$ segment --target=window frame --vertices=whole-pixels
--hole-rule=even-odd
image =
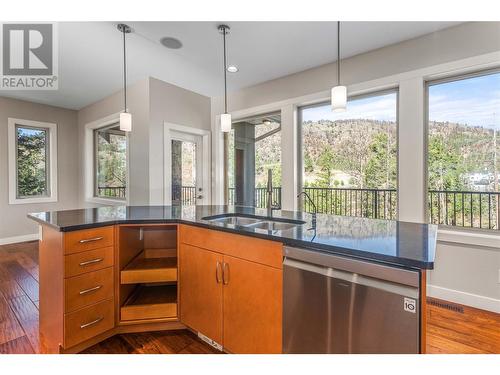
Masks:
[[[396,85],[377,90],[367,91],[362,93],[350,95],[348,94],[347,103],[352,100],[362,99],[379,96],[392,93],[396,93],[396,187],[397,201],[396,214],[394,220],[398,220],[399,218],[399,166],[399,132],[400,128],[399,119],[399,102],[400,94],[399,86]],[[303,149],[302,126],[303,121],[302,114],[304,109],[314,108],[321,106],[330,105],[330,100],[322,100],[311,104],[297,106],[297,186],[297,191],[300,192],[303,190],[303,175],[304,171],[303,158]],[[298,207],[302,207],[302,194],[296,201]]]
[[[223,201],[225,205],[229,205],[229,154],[228,150],[229,142],[229,136],[230,132],[226,133],[223,133],[223,183],[224,196]],[[281,109],[267,111],[258,111],[251,115],[247,115],[239,117],[232,118],[232,124],[243,122],[257,118],[271,116],[280,116],[280,120],[279,127],[270,131],[263,135],[271,136],[277,133],[282,132],[282,113]],[[264,138],[261,138],[254,143],[256,143]],[[281,157],[282,155],[282,149],[280,149]],[[282,169],[282,161],[280,167]]]
[[[94,155],[94,130],[106,127],[119,122],[120,111],[102,118],[90,122],[85,124],[83,147],[84,181],[84,202],[91,203],[113,205],[123,205],[124,203],[128,204],[130,195],[129,183],[130,179],[129,170],[130,172],[130,137],[130,132],[126,133],[126,164],[126,184],[127,188],[126,190],[125,199],[104,198],[96,197],[94,188],[95,184],[94,178],[95,174]]]
[[[56,202],[58,201],[58,194],[57,187],[58,183],[57,160],[57,124],[53,123],[13,118],[8,118],[8,162],[9,200],[9,204],[30,204]],[[18,178],[17,146],[18,142],[17,137],[17,130],[19,127],[24,128],[39,129],[47,131],[46,157],[48,158],[46,176],[47,195],[28,197],[22,197],[18,196]]]
[[[454,74],[449,74],[435,78],[424,79],[424,135],[424,178],[425,190],[424,204],[425,222],[429,224],[431,223],[429,204],[429,167],[428,169],[429,154],[429,88],[436,85],[448,83],[500,73],[500,66],[496,66],[488,68],[470,71]],[[435,224],[440,228],[452,231],[473,232],[494,233],[500,231],[500,229],[493,229],[461,226],[446,224]]]
[[[110,124],[92,129],[93,135],[93,152],[92,156],[93,162],[93,198],[97,199],[102,200],[102,199],[115,201],[122,202],[126,201],[127,193],[127,185],[128,179],[126,179],[125,186],[125,198],[114,197],[100,196],[98,192],[98,175],[99,171],[97,158],[98,134],[101,131],[109,130],[119,125],[119,122],[115,122]],[[128,171],[128,156],[127,158],[128,151],[127,132],[118,131],[122,133],[125,138],[126,144],[125,156],[127,165],[125,166]]]

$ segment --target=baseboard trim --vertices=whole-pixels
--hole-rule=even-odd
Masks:
[[[454,290],[432,285],[427,285],[427,296],[432,297],[439,299],[457,303],[468,306],[497,313],[500,313],[500,300],[492,298],[460,291]]]
[[[36,233],[32,234],[17,236],[12,237],[0,238],[0,245],[4,245],[16,243],[31,241],[38,240],[39,238],[39,233]]]

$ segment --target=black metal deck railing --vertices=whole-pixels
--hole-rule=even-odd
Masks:
[[[456,191],[428,190],[428,208],[429,222],[435,224],[484,229],[500,229],[500,192]],[[307,187],[302,190],[307,192],[316,206],[319,213],[393,220],[397,218],[397,202],[398,198],[396,189],[329,188]],[[266,207],[267,199],[265,188],[255,188],[255,195],[256,207]],[[273,193],[275,201],[281,205],[281,187],[275,187]],[[235,188],[229,188],[229,204],[235,204]],[[312,205],[304,198],[302,209],[308,212],[313,212]]]
[[[500,200],[500,192],[455,191],[430,190],[428,201],[430,223],[474,228],[491,229],[499,229],[500,208],[499,204]]]
[[[124,199],[126,196],[126,187],[120,186],[122,187],[100,187],[102,186],[98,187],[98,192],[97,192],[99,197],[107,197],[111,198]]]
[[[397,193],[395,189],[371,189],[349,188],[328,188],[306,187],[302,190],[309,195],[316,206],[318,213],[324,213],[337,215],[367,217],[370,218],[395,219],[397,214]],[[308,199],[303,199],[303,209],[308,212],[312,212],[313,208]]]
[[[196,186],[181,186],[180,192],[181,202],[182,206],[187,206],[196,204]],[[178,197],[178,193],[174,195]]]
[[[259,208],[263,208],[267,207],[267,188],[257,187],[255,189],[255,193],[254,197],[255,201],[255,207]],[[273,204],[281,206],[281,187],[273,187]],[[235,196],[235,188],[228,188],[228,204],[235,204],[236,199]]]

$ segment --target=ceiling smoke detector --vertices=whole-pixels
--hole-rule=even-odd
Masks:
[[[160,43],[167,48],[172,49],[179,49],[183,46],[182,42],[178,39],[171,37],[164,37],[160,39]]]

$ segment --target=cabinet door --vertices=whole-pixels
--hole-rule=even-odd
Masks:
[[[224,348],[233,353],[282,353],[282,270],[229,256],[224,256],[224,286],[223,290],[224,310],[223,328],[224,332]]]
[[[219,282],[217,278],[217,264],[222,265],[222,255],[217,253],[196,247],[184,244],[180,244],[179,255],[179,278],[180,318],[182,323],[191,328],[204,334],[218,343],[222,344],[222,274],[219,268]]]

